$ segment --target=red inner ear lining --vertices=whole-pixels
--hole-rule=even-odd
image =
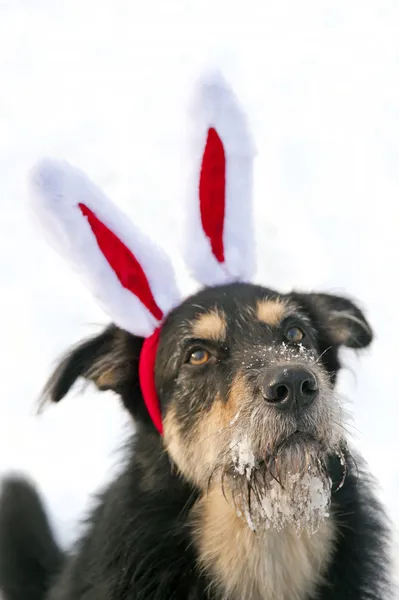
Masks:
[[[90,209],[80,202],[79,207],[82,213],[87,219],[101,251],[117,276],[122,286],[134,294],[152,314],[159,321],[163,318],[163,313],[156,303],[146,276],[141,266],[133,254],[113,232],[104,225]]]
[[[202,226],[205,233],[210,241],[212,251],[217,260],[221,263],[225,261],[223,237],[224,230],[226,183],[226,162],[223,144],[217,132],[214,128],[209,128],[208,135],[202,161],[200,176],[199,191],[200,210]]]

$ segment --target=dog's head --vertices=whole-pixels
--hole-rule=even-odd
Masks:
[[[280,294],[264,288],[246,284],[206,289],[184,303],[169,316],[163,328],[156,371],[156,378],[164,419],[165,446],[174,463],[185,478],[203,490],[217,484],[255,528],[264,520],[270,525],[281,526],[291,519],[299,525],[311,515],[322,518],[330,500],[331,483],[328,462],[333,454],[343,458],[345,426],[344,412],[334,388],[339,365],[338,350],[341,345],[360,349],[371,343],[371,330],[360,310],[347,299],[325,294]]]
[[[156,363],[156,384],[164,426],[163,443],[173,465],[183,478],[204,492],[211,486],[218,485],[255,528],[261,521],[271,526],[280,526],[293,517],[299,525],[304,519],[321,517],[328,507],[331,485],[327,462],[332,455],[341,456],[345,437],[344,412],[334,388],[339,366],[338,347],[364,348],[372,341],[371,329],[361,311],[348,299],[326,294],[281,294],[252,284],[232,284],[205,289],[185,301],[170,313],[162,327]],[[151,436],[155,431],[144,405],[138,383],[138,363],[142,340],[112,326],[99,336],[74,349],[57,370],[48,387],[52,400],[60,400],[78,376],[90,379],[101,389],[111,389],[121,396],[125,405],[141,427],[143,435]],[[286,504],[295,497],[295,516]],[[308,511],[311,504],[318,510]]]

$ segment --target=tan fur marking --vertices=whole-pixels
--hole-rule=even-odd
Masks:
[[[110,367],[109,369],[97,376],[93,376],[93,379],[96,385],[100,388],[107,388],[112,389],[116,386],[115,369]]]
[[[344,327],[345,326],[338,327],[333,324],[330,328],[331,335],[335,342],[335,343],[340,344],[345,344],[350,336],[350,332],[349,332],[348,328]]]
[[[207,486],[208,477],[216,462],[223,444],[224,436],[231,437],[230,428],[248,392],[245,386],[245,382],[240,372],[233,382],[231,393],[227,403],[218,396],[214,400],[212,408],[199,418],[195,428],[190,435],[188,439],[184,439],[181,433],[178,421],[173,407],[170,408],[164,420],[164,443],[169,454],[182,474],[200,486]]]
[[[191,472],[188,452],[185,449],[185,445],[174,409],[172,407],[167,413],[163,421],[163,426],[164,434],[163,438],[165,447],[169,455],[181,473],[189,477]]]
[[[217,397],[209,414],[209,419],[213,421],[214,427],[219,429],[228,427],[236,416],[242,406],[243,402],[247,399],[249,394],[251,394],[251,390],[247,388],[245,381],[241,372],[239,372],[234,379],[231,388],[230,394],[227,402],[221,401],[223,400]]]
[[[216,399],[212,410],[199,419],[197,426],[194,431],[190,434],[189,439],[184,439],[182,434],[173,408],[169,410],[164,420],[164,442],[168,453],[176,465],[179,471],[187,478],[201,487],[206,486],[208,478],[215,463],[219,449],[217,442],[218,434],[224,427],[222,404],[220,400]]]
[[[304,531],[299,538],[294,530],[288,529],[281,531],[267,531],[259,535],[250,530],[245,521],[237,517],[235,510],[225,499],[220,489],[214,488],[198,502],[193,512],[195,538],[200,558],[200,566],[206,570],[213,580],[215,587],[221,591],[222,597],[237,600],[301,600],[309,595],[322,578],[333,548],[335,532],[333,522],[328,518],[318,532],[312,535]]]
[[[286,311],[286,305],[283,301],[275,300],[266,300],[258,301],[257,308],[257,317],[260,321],[264,322],[269,325],[273,326],[277,326],[281,321]]]
[[[193,322],[193,334],[195,337],[213,340],[216,341],[224,341],[226,337],[226,329],[227,327],[224,315],[220,311],[214,310],[212,311],[201,315]]]

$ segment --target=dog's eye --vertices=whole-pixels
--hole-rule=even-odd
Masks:
[[[285,335],[288,341],[295,343],[299,343],[303,339],[305,334],[304,333],[299,327],[293,326],[295,327],[291,327],[286,331]]]
[[[203,349],[198,349],[190,353],[189,359],[189,363],[196,366],[202,365],[206,363],[210,358],[210,353],[207,351]]]

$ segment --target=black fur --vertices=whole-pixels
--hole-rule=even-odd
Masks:
[[[101,389],[113,389],[134,418],[136,432],[126,452],[126,464],[121,474],[99,497],[87,523],[86,532],[65,562],[51,535],[46,517],[35,492],[27,483],[11,479],[4,483],[0,504],[0,587],[6,600],[215,600],[253,600],[249,598],[224,597],[221,592],[210,588],[211,575],[199,567],[197,549],[193,539],[190,517],[193,507],[204,492],[196,483],[178,473],[144,408],[137,377],[137,365],[142,341],[110,325],[105,332],[75,349],[63,360],[45,390],[51,401],[60,401],[79,376],[90,379]],[[230,387],[239,363],[233,352],[224,347],[214,351],[220,353],[214,365],[193,372],[186,363],[188,324],[197,315],[217,306],[222,307],[236,344],[243,349],[273,335],[278,340],[281,333],[272,333],[262,325],[240,327],[239,322],[244,309],[262,298],[281,298],[274,292],[253,285],[236,284],[229,286],[206,289],[184,303],[169,315],[163,327],[156,365],[156,382],[164,416],[173,402],[182,428],[188,435],[205,410],[209,411],[217,389],[228,401]],[[347,475],[342,486],[342,465],[334,455],[330,457],[330,473],[333,481],[332,514],[339,532],[325,578],[315,594],[306,596],[303,600],[389,600],[390,592],[389,531],[385,515],[374,494],[372,481],[360,459],[355,460],[346,452]],[[294,293],[283,297],[297,306],[297,323],[303,318],[310,322],[309,343],[317,352],[323,368],[333,383],[339,368],[338,350],[341,343],[353,348],[366,347],[372,340],[371,330],[360,310],[349,300],[327,295]],[[199,395],[187,411],[185,398],[194,391]]]
[[[40,600],[45,597],[53,578],[58,574],[63,563],[63,557],[54,539],[41,501],[36,491],[27,481],[17,478],[10,478],[3,482],[1,492],[0,529],[0,576],[1,588],[5,598],[11,598],[15,600]]]

